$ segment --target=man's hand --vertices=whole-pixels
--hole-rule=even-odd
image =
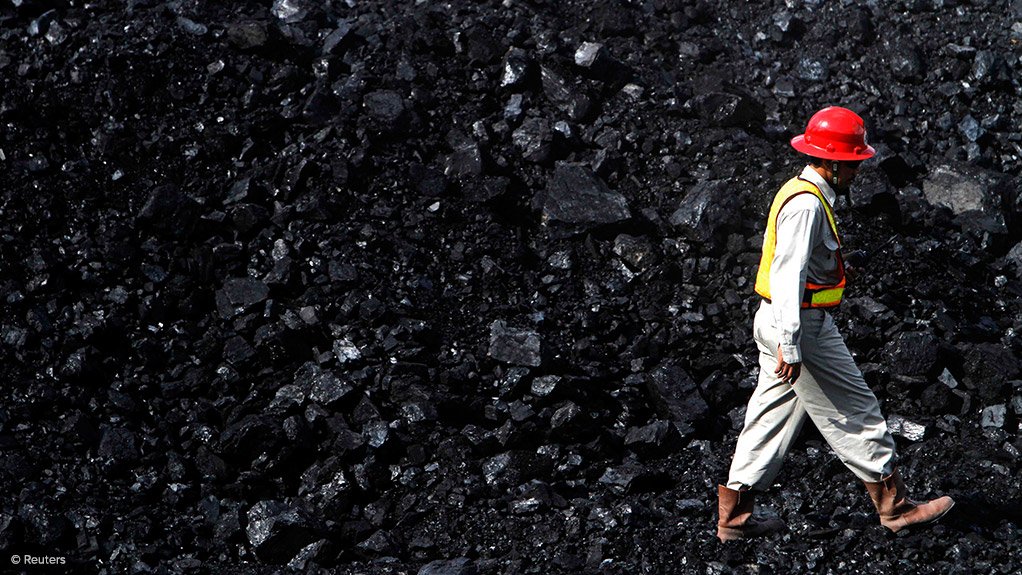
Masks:
[[[869,260],[869,254],[862,250],[852,250],[843,257],[844,269],[847,282],[853,282],[860,275],[860,271],[866,264]]]
[[[846,267],[860,268],[865,266],[870,259],[869,254],[863,250],[852,250],[843,255],[843,262]]]
[[[790,364],[785,362],[780,346],[778,346],[778,362],[774,373],[784,381],[794,386],[794,384],[800,375],[801,369],[801,362]]]

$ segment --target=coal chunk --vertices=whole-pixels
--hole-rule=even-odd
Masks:
[[[391,90],[380,90],[367,93],[363,101],[364,108],[372,122],[372,126],[381,133],[396,133],[401,131],[405,124],[406,116],[406,108],[404,100],[400,94]]]
[[[889,48],[889,54],[888,61],[892,75],[899,81],[907,83],[917,83],[922,80],[924,69],[924,65],[922,56],[916,47],[906,42],[898,42]]]
[[[305,0],[274,0],[271,9],[272,14],[284,22],[291,24],[300,22],[308,17],[310,13],[312,3]]]
[[[588,76],[593,79],[616,84],[626,80],[630,75],[630,70],[623,64],[614,58],[603,44],[594,42],[583,42],[574,53],[574,61],[576,65],[584,69]]]
[[[562,380],[561,376],[551,375],[533,378],[530,389],[532,394],[542,398],[555,392],[559,387]]]
[[[249,50],[262,47],[267,43],[269,36],[267,23],[260,21],[241,21],[227,24],[226,31],[228,40],[237,47],[243,50]]]
[[[550,159],[553,148],[553,134],[549,122],[541,118],[529,118],[521,126],[512,133],[512,141],[516,148],[520,150],[523,158],[531,162],[542,163]]]
[[[539,334],[532,330],[509,327],[504,321],[498,320],[492,323],[490,327],[490,340],[489,355],[495,359],[511,364],[537,367],[542,364],[541,351],[541,338]]]
[[[620,234],[615,238],[613,248],[614,253],[620,257],[630,268],[639,272],[644,271],[657,262],[657,255],[650,241],[643,237],[638,237],[626,234]]]
[[[447,140],[453,151],[446,159],[444,174],[451,177],[470,176],[477,176],[483,173],[485,168],[483,151],[477,142],[467,135],[459,130],[454,130],[447,135]]]
[[[933,334],[918,332],[901,333],[886,345],[884,349],[884,357],[890,369],[897,373],[907,375],[935,375],[938,368],[939,342]]]
[[[727,226],[738,220],[738,211],[741,206],[739,198],[730,185],[726,182],[718,180],[700,182],[690,189],[670,217],[669,222],[692,239],[700,242],[708,240]]]
[[[261,560],[278,564],[286,563],[306,546],[318,540],[315,522],[303,508],[291,505],[283,501],[273,500],[264,500],[253,505],[247,513],[248,525],[246,529],[248,540]]]
[[[545,191],[536,194],[533,200],[534,206],[542,210],[544,217],[550,220],[582,225],[604,224],[622,221],[631,217],[627,201],[623,195],[612,190],[597,176],[590,170],[582,165],[560,162],[556,165],[553,176],[548,180]]]
[[[254,278],[246,277],[244,278],[230,278],[225,281],[222,289],[217,291],[216,296],[217,307],[222,317],[229,318],[257,304],[264,302],[269,296],[269,287],[262,281]]]
[[[892,414],[887,419],[887,426],[891,434],[901,437],[914,442],[922,441],[925,437],[927,430],[926,426],[909,420],[900,415]]]
[[[505,88],[517,88],[523,86],[528,79],[530,71],[532,66],[532,62],[527,52],[520,48],[513,47],[507,51],[504,57],[503,66],[503,70],[500,82],[500,87]]]
[[[145,204],[137,215],[136,222],[141,227],[147,226],[158,233],[176,236],[186,235],[194,226],[199,216],[199,204],[174,185],[164,184],[155,187],[150,193]]]
[[[609,55],[603,44],[591,42],[584,42],[576,51],[574,56],[575,64],[587,68],[592,68],[599,65],[600,61],[608,59]]]
[[[464,557],[460,558],[445,560],[436,560],[426,564],[418,571],[417,575],[477,575],[478,571],[473,561],[467,558]]]
[[[659,420],[644,426],[631,428],[625,438],[625,446],[638,454],[649,456],[666,453],[680,446],[681,435],[676,426],[670,422]]]
[[[332,372],[323,372],[313,378],[312,385],[312,389],[309,395],[310,399],[323,406],[331,406],[349,395],[355,388],[349,383],[344,381]]]
[[[955,214],[957,222],[965,228],[999,234],[1006,234],[1009,220],[1009,202],[1017,194],[1012,185],[1012,179],[1006,175],[968,165],[957,164],[953,165],[944,164],[934,168],[923,182],[922,190],[927,201],[934,206],[943,206],[948,208]]]
[[[481,63],[490,63],[496,60],[500,55],[503,49],[501,38],[497,37],[485,25],[476,25],[464,35],[468,55],[471,60]]]
[[[715,127],[728,128],[751,128],[762,125],[765,120],[765,112],[762,103],[751,96],[743,93],[729,92],[710,92],[696,96],[686,104],[700,117]]]
[[[102,426],[101,431],[100,442],[97,451],[97,455],[104,465],[111,468],[117,468],[137,461],[141,454],[139,450],[139,439],[135,432],[122,427]]]
[[[573,120],[580,121],[588,119],[595,106],[594,101],[573,75],[561,65],[541,65],[540,70],[540,77],[544,95]]]
[[[618,493],[636,493],[656,490],[660,488],[668,479],[663,472],[643,464],[630,461],[616,467],[608,467],[598,481]]]
[[[697,385],[687,372],[672,362],[668,361],[661,364],[649,373],[646,379],[646,386],[654,406],[661,418],[675,423],[681,431],[689,430],[708,415],[709,407],[699,390]]]
[[[981,413],[981,425],[984,427],[1004,428],[1005,424],[1007,412],[1007,406],[1004,404],[996,404],[983,409]]]
[[[987,403],[1007,399],[1011,386],[1011,381],[1017,379],[1022,371],[1019,361],[1011,351],[1000,344],[981,343],[979,344],[963,344],[962,359],[963,372],[961,382],[968,391]]]

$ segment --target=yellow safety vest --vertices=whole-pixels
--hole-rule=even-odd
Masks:
[[[771,297],[770,286],[770,271],[776,247],[776,230],[778,214],[784,205],[791,199],[799,194],[810,193],[817,197],[823,206],[832,230],[839,246],[837,252],[839,279],[837,283],[829,285],[817,284],[807,281],[804,292],[801,308],[819,308],[836,306],[841,302],[846,281],[844,268],[836,222],[831,207],[817,186],[806,180],[797,177],[791,179],[779,190],[774,199],[769,213],[761,258],[755,284],[755,292],[769,301]]]

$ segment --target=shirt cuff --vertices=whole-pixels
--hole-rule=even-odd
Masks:
[[[796,363],[801,363],[802,360],[799,345],[789,345],[781,344],[780,347],[785,363],[791,364]]]

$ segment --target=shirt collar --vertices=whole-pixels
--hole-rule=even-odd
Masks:
[[[824,178],[814,169],[810,166],[807,165],[803,170],[800,176],[801,178],[809,181],[818,187],[832,208],[834,206],[836,199],[836,194]]]

